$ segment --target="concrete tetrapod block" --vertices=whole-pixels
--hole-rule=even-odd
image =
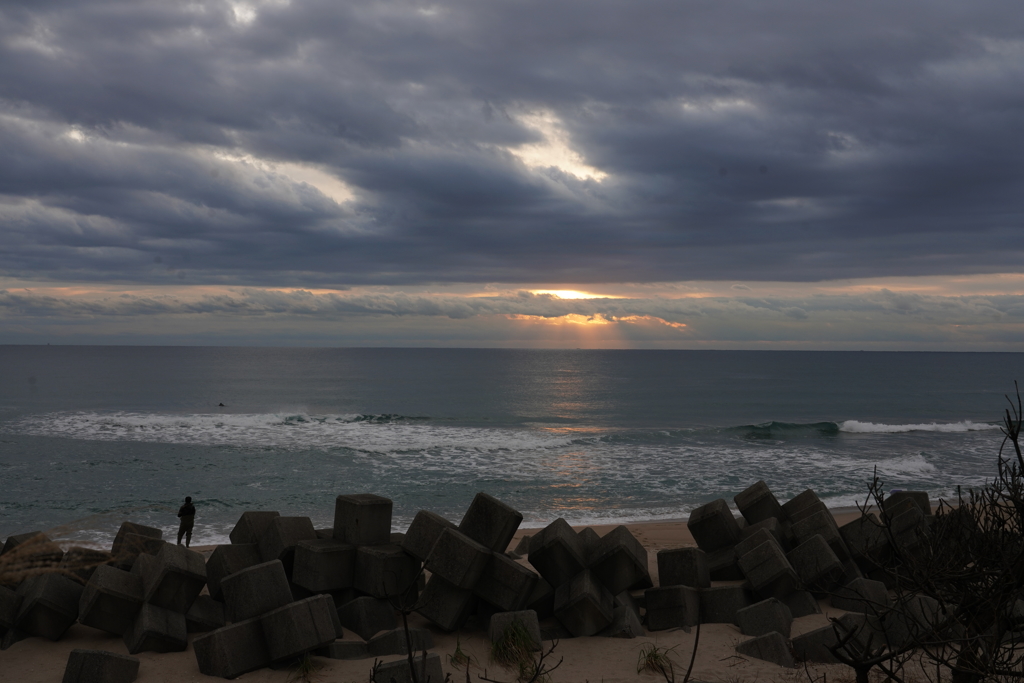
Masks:
[[[494,552],[491,556],[473,590],[478,597],[505,612],[513,612],[524,609],[527,601],[530,597],[536,584],[540,577],[534,572],[502,554]]]
[[[799,510],[793,512],[789,521],[791,524],[799,521],[819,512],[830,512],[828,507],[823,502],[819,501],[811,504]],[[834,518],[832,518],[832,522],[834,523]]]
[[[586,568],[585,551],[577,534],[564,519],[558,518],[534,536],[531,541],[528,562],[535,568],[542,578],[554,588],[567,582]]]
[[[715,586],[700,590],[700,617],[701,623],[737,623],[737,612],[753,604],[753,598],[748,588],[744,585],[732,585],[730,586]]]
[[[841,637],[846,643],[841,650],[847,655],[856,658],[870,656],[885,644],[885,636],[879,619],[861,614],[845,614],[831,624],[811,631],[792,639],[792,651],[799,661],[827,663],[835,663],[839,661],[831,650],[839,644]]]
[[[77,619],[83,586],[61,574],[49,573],[33,576],[20,583],[16,593],[22,598],[13,628],[27,635],[47,638],[54,641],[58,640]]]
[[[766,483],[762,480],[757,482],[734,497],[737,508],[749,524],[754,524],[770,518],[784,518],[782,508]]]
[[[924,515],[928,516],[932,515],[931,505],[928,493],[925,491],[899,491],[891,494],[882,501],[882,509],[887,515],[891,509],[903,501],[908,500],[914,503],[921,511]]]
[[[783,667],[792,668],[796,667],[786,636],[777,632],[770,632],[737,644],[735,650],[740,654],[776,664]]]
[[[9,629],[13,628],[16,621],[22,598],[16,591],[4,586],[0,585],[0,636]]]
[[[143,651],[164,652],[184,651],[187,647],[187,628],[185,615],[150,604],[143,604],[131,626],[123,633],[123,640],[130,654],[136,654]]]
[[[334,523],[334,538],[343,542],[355,545],[381,545],[390,543],[393,503],[390,499],[375,494],[364,493],[358,494],[339,495],[336,499]]]
[[[643,546],[629,531],[626,526],[620,525],[601,538],[594,548],[589,568],[594,575],[612,595],[628,589],[649,575],[647,550]]]
[[[759,528],[752,533],[743,537],[734,547],[737,558],[741,557],[760,545],[766,542],[772,542],[779,546],[780,550],[784,548],[783,544],[778,541],[780,540],[767,529]]]
[[[590,527],[586,527],[577,533],[581,543],[585,559],[588,565],[592,562],[595,552],[601,539],[595,530]]]
[[[541,577],[536,582],[533,590],[525,603],[525,608],[536,612],[539,620],[547,619],[553,615],[554,605],[554,590],[552,586]]]
[[[508,611],[495,613],[489,620],[488,629],[488,635],[491,642],[496,644],[505,634],[507,629],[514,623],[520,624],[522,629],[529,635],[532,642],[528,648],[534,651],[540,650],[542,641],[539,623],[536,612],[532,610],[522,610],[518,611]]]
[[[331,613],[334,608],[333,600],[328,595],[318,595],[286,605],[263,615],[260,619],[271,662],[282,662],[296,658],[336,641],[337,633]]]
[[[691,512],[687,525],[697,544],[700,548],[708,552],[735,545],[740,536],[740,527],[737,522],[724,499],[717,499],[698,508]]]
[[[813,593],[822,595],[833,589],[844,576],[845,572],[844,567],[823,537],[819,535],[815,535],[789,552],[786,556],[796,572],[805,588]]]
[[[226,616],[229,621],[238,622],[258,616],[287,604],[293,600],[283,565],[279,560],[275,560],[246,568],[226,577],[220,583],[226,608]]]
[[[435,683],[441,683],[445,680],[440,657],[437,653],[415,656],[413,664],[417,673],[414,678],[407,658],[383,663],[375,669],[373,683]]]
[[[131,683],[137,679],[140,662],[138,658],[106,651],[87,649],[73,649],[69,655],[63,678],[61,683]]]
[[[774,537],[777,542],[785,548],[786,523],[775,517],[770,517],[761,521],[752,524],[748,524],[741,529],[740,538],[740,542],[756,532],[763,530],[767,531]]]
[[[342,625],[355,633],[364,640],[368,640],[377,633],[381,631],[395,629],[397,624],[394,607],[387,601],[378,599],[368,596],[363,596],[348,602],[337,609],[338,616]]]
[[[659,581],[661,586],[684,585],[696,588],[710,587],[710,571],[708,565],[706,553],[698,548],[686,547],[687,548],[667,549],[659,550],[656,557],[659,574]]]
[[[79,605],[79,622],[86,625],[121,637],[131,625],[143,603],[142,581],[139,576],[107,565],[103,565],[97,568],[83,590]]]
[[[454,631],[462,627],[477,605],[477,598],[471,590],[460,588],[438,576],[432,576],[427,582],[425,588],[420,597],[418,613],[425,617],[445,631]]]
[[[206,584],[205,562],[202,555],[183,546],[165,544],[155,557],[154,571],[143,572],[142,579],[143,597],[146,602],[184,614]]]
[[[257,544],[272,520],[280,516],[278,511],[246,511],[241,516],[229,535],[231,544]]]
[[[186,628],[188,633],[203,633],[215,630],[224,626],[226,621],[224,605],[208,595],[199,595],[192,604],[186,614]]]
[[[247,543],[245,544],[234,544],[218,545],[206,562],[207,582],[208,592],[214,599],[222,600],[220,581],[225,577],[246,568],[262,563],[257,543]]]
[[[292,581],[302,587],[314,592],[335,591],[353,587],[355,579],[356,553],[356,546],[332,539],[301,540],[296,547],[292,575]]]
[[[416,600],[417,582],[420,566],[416,559],[402,550],[401,546],[389,544],[358,547],[356,554],[354,587],[363,593],[382,599],[397,598],[412,602]]]
[[[739,566],[754,590],[763,598],[772,597],[782,598],[798,588],[800,579],[777,544],[771,541],[766,541],[739,558]]]
[[[594,635],[611,624],[614,607],[614,596],[597,579],[591,571],[587,570],[578,574],[568,582],[555,589],[554,616],[576,637]]]
[[[745,578],[738,564],[738,556],[734,547],[728,547],[707,553],[707,562],[711,581],[725,581],[742,580]]]
[[[369,656],[379,657],[391,655],[405,655],[410,653],[409,646],[411,641],[412,652],[416,653],[434,648],[433,635],[427,628],[408,628],[408,642],[405,629],[395,629],[379,633],[366,642],[366,651]]]
[[[211,632],[198,636],[192,641],[199,669],[204,675],[231,678],[268,666],[270,662],[268,650],[259,618],[255,618],[237,622]]]
[[[600,632],[598,635],[604,637],[627,638],[631,639],[646,635],[640,617],[627,606],[616,606],[613,611],[612,621],[610,625]]]
[[[850,559],[850,554],[843,541],[831,512],[827,510],[820,510],[810,515],[792,523],[791,528],[792,535],[798,545],[805,542],[815,535],[821,535],[833,551],[841,563]]]
[[[755,636],[760,636],[773,632],[777,632],[788,638],[790,634],[793,616],[786,604],[775,598],[770,598],[736,611],[736,623],[744,635]]]
[[[152,546],[140,541],[136,538],[130,538],[130,536],[147,538],[156,541],[162,540],[162,530],[160,529],[126,521],[121,524],[112,544],[111,551],[116,559],[126,555],[136,555],[140,552],[146,552],[152,554],[159,550],[159,544]]]
[[[523,536],[515,547],[514,552],[522,557],[525,557],[529,555],[532,536],[528,534]]]
[[[928,596],[912,595],[900,602],[890,611],[883,615],[882,621],[886,638],[891,649],[899,649],[917,643],[921,643],[933,635],[942,618],[940,604],[937,600]],[[1024,608],[1024,600],[1018,600],[1018,607]]]
[[[12,551],[19,546],[31,540],[35,543],[44,544],[52,543],[52,541],[46,534],[41,531],[34,531],[25,533],[12,535],[7,538],[3,546],[0,550],[0,556]]]
[[[484,545],[453,529],[444,529],[439,536],[425,562],[424,568],[432,574],[439,576],[455,586],[464,589],[472,589],[491,560],[491,551]]]
[[[862,571],[871,571],[886,564],[891,556],[891,548],[884,529],[874,512],[860,517],[845,524],[839,528],[840,535],[851,555]]]
[[[355,660],[368,658],[367,643],[362,641],[352,640],[337,640],[314,652],[316,655],[332,659],[347,660]]]
[[[684,585],[653,587],[645,591],[646,613],[646,623],[649,630],[653,631],[679,627],[688,629],[700,622],[700,594],[698,589]]]
[[[98,566],[111,564],[113,559],[112,553],[106,551],[82,547],[71,547],[64,555],[60,562],[59,567],[65,574],[83,584],[87,583]]]
[[[425,510],[419,510],[409,527],[401,544],[403,549],[421,562],[425,561],[442,532],[446,529],[458,529],[453,523],[438,514]]]
[[[629,591],[624,591],[614,596],[614,603],[615,607],[623,606],[628,607],[636,614],[638,618],[641,618],[641,603],[646,604],[646,597],[640,594],[639,599]]]
[[[317,540],[316,532],[309,517],[276,517],[271,519],[258,543],[261,559],[265,562],[275,560],[281,560],[284,565],[286,573],[290,576],[296,546],[302,540]]]
[[[810,592],[803,590],[798,590],[783,598],[782,600],[791,611],[793,618],[798,618],[809,615],[822,613],[817,599]]]
[[[890,525],[890,530],[895,547],[901,554],[903,560],[914,560],[919,561],[925,559],[928,542],[930,538],[930,531],[925,516],[916,505],[908,504],[907,509],[892,518]]]
[[[467,536],[496,552],[505,552],[523,519],[522,514],[510,506],[483,492],[478,492],[474,498],[459,525],[459,530]]]
[[[838,609],[869,614],[879,614],[888,608],[890,603],[887,589],[883,583],[863,578],[859,578],[842,587],[836,589],[830,600],[831,605]]]
[[[807,489],[792,499],[781,505],[781,507],[786,519],[792,521],[793,515],[808,507],[821,502],[815,491],[811,489]]]

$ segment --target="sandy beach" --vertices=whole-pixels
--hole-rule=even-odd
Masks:
[[[676,680],[681,681],[690,658],[696,631],[674,630],[647,632],[644,637],[629,639],[593,637],[560,640],[551,659],[564,661],[552,675],[552,683],[612,682],[663,679],[657,674],[636,672],[640,649],[649,642],[670,651],[679,669]],[[19,642],[0,654],[0,679],[28,683],[50,683],[61,680],[70,651],[77,648],[98,649],[128,654],[122,639],[80,624],[75,624],[58,643],[34,637]],[[788,669],[736,654],[735,645],[748,638],[733,624],[704,624],[700,629],[700,641],[691,678],[701,681],[731,683],[735,681],[807,681],[804,668]],[[469,679],[477,682],[486,668],[488,677],[506,681],[514,681],[514,675],[489,661],[489,641],[483,632],[443,633],[415,614],[410,617],[410,626],[429,628],[434,632],[434,651],[441,656],[445,672],[455,681],[467,680],[466,668],[453,666],[448,657],[459,647],[472,658]],[[170,683],[223,680],[200,674],[191,642],[187,651],[174,653],[140,653],[139,683]],[[626,525],[648,550],[651,573],[657,586],[657,550],[696,545],[684,521],[659,521]],[[316,657],[316,662],[322,666],[314,680],[345,683],[367,681],[373,660],[338,660]],[[822,600],[821,613],[793,620],[793,637],[827,624],[829,617],[843,614]],[[295,671],[264,669],[241,676],[238,680],[282,683],[295,679]],[[852,678],[852,672],[841,665],[811,665],[812,675],[827,674],[830,681]],[[844,510],[835,514],[840,525],[853,518],[856,512]],[[509,547],[513,547],[532,529],[520,529]],[[610,525],[592,527],[600,536],[614,528]],[[196,551],[212,551],[213,547],[197,545]],[[402,658],[394,656],[381,659],[387,661]]]

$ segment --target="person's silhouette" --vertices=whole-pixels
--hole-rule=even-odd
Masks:
[[[182,537],[185,536],[185,546],[189,547],[192,535],[196,510],[192,502],[191,497],[185,497],[185,503],[179,510],[177,515],[180,519],[180,524],[177,537],[177,544],[181,546]]]

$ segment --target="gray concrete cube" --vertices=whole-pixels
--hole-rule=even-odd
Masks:
[[[203,633],[215,630],[224,626],[226,622],[224,605],[207,595],[200,595],[194,601],[186,614],[186,628],[188,633]]]
[[[302,540],[317,540],[316,532],[309,517],[282,517],[271,518],[258,542],[261,559],[265,562],[276,560],[281,560],[284,565],[286,573],[290,575],[296,546]]]
[[[445,631],[455,631],[463,626],[476,607],[477,598],[471,590],[460,588],[438,576],[431,576],[420,596],[419,605],[417,612],[431,621]]]
[[[302,587],[314,592],[322,592],[339,590],[354,587],[356,559],[356,546],[332,539],[302,540],[296,545],[292,576],[292,581]]]
[[[923,561],[926,557],[931,534],[924,515],[916,504],[908,503],[907,509],[892,518],[890,524],[890,531],[892,538],[892,543],[899,552],[903,561]]]
[[[683,585],[676,585],[652,588],[645,590],[646,614],[646,623],[649,630],[654,631],[680,627],[688,629],[700,622],[700,594],[698,589]]]
[[[777,598],[770,598],[741,609],[736,612],[736,623],[743,634],[750,636],[761,636],[773,632],[777,632],[788,638],[793,620],[793,616],[788,606]]]
[[[839,533],[838,528],[830,511],[820,510],[791,524],[791,531],[797,545],[804,543],[815,535],[821,535],[833,551],[840,562],[844,562],[852,558]]]
[[[292,596],[282,562],[276,560],[249,567],[223,578],[220,583],[226,609],[226,616],[229,621],[238,622],[258,616],[292,602]]]
[[[495,552],[505,552],[523,519],[523,515],[510,506],[483,492],[478,492],[474,498],[459,525],[459,530],[467,536]]]
[[[630,588],[649,574],[647,550],[643,546],[629,531],[627,527],[620,525],[599,539],[593,550],[589,568],[594,575],[612,595]]]
[[[588,526],[576,533],[580,540],[586,562],[589,565],[600,542],[601,538],[593,528]]]
[[[602,584],[591,571],[587,570],[578,574],[568,582],[555,588],[554,615],[575,637],[594,635],[611,624],[614,606],[614,597]]]
[[[425,562],[424,568],[433,574],[462,589],[472,589],[491,560],[491,551],[484,545],[453,529],[444,529],[439,536]]]
[[[774,543],[781,549],[785,548],[779,539],[767,529],[759,528],[752,533],[743,537],[734,547],[737,558],[741,557],[763,543],[768,542]]]
[[[138,612],[132,624],[123,635],[124,642],[130,654],[137,654],[144,651],[163,652],[184,651],[187,647],[187,626],[184,614],[149,604],[144,603]]]
[[[781,599],[791,611],[793,618],[798,618],[809,615],[822,613],[817,597],[805,590],[798,590]]]
[[[795,523],[812,515],[821,512],[829,513],[831,519],[831,514],[829,508],[823,502],[819,501],[793,512],[789,519],[790,524]],[[832,518],[832,522],[834,523],[834,518]]]
[[[737,623],[737,612],[753,604],[753,597],[749,589],[744,585],[729,585],[727,586],[715,586],[700,590],[700,618],[702,623]]]
[[[859,578],[842,587],[836,589],[830,600],[832,606],[838,609],[869,614],[880,614],[888,608],[890,603],[887,589],[883,583],[869,579]]]
[[[61,683],[131,683],[136,680],[140,663],[138,658],[106,651],[87,649],[73,649],[69,655],[63,678]]]
[[[283,662],[297,658],[304,654],[325,646],[336,640],[337,633],[331,613],[334,608],[333,600],[327,595],[319,595],[288,604],[264,614],[260,619],[271,662]]]
[[[222,579],[243,569],[262,563],[258,545],[253,543],[235,544],[217,546],[206,562],[207,584],[209,593],[214,599],[222,600],[220,585]]]
[[[792,499],[781,505],[784,514],[787,520],[791,520],[794,514],[801,510],[821,501],[815,492],[811,489],[807,489]]]
[[[121,637],[131,625],[143,602],[142,579],[138,576],[108,565],[98,566],[89,581],[85,586],[80,599],[78,620],[83,624]]]
[[[206,575],[205,562],[202,555],[183,546],[165,544],[156,555],[151,571],[143,571],[142,578],[143,600],[152,604],[184,614],[206,584]]]
[[[422,510],[417,513],[403,539],[402,546],[405,551],[422,562],[426,560],[438,538],[445,529],[458,529],[453,523],[438,514],[426,510]]]
[[[195,637],[193,644],[200,672],[206,675],[227,678],[234,678],[246,673],[265,667],[270,663],[268,649],[259,618],[254,618],[237,622],[208,633]]]
[[[656,557],[659,574],[659,581],[661,586],[684,585],[696,588],[710,587],[711,578],[706,553],[698,548],[687,547],[681,548],[659,550]]]
[[[360,494],[339,495],[336,499],[334,523],[334,539],[354,545],[382,545],[390,543],[393,502],[389,499],[375,494],[363,493]]]
[[[23,598],[14,590],[0,584],[0,635],[14,627],[21,602]]]
[[[507,628],[513,623],[519,622],[532,639],[531,650],[540,650],[542,641],[539,623],[536,612],[532,610],[520,610],[518,611],[507,611],[495,613],[489,620],[488,629],[488,635],[491,642],[496,643],[503,637]]]
[[[860,516],[839,528],[840,535],[851,555],[862,571],[871,571],[887,563],[891,555],[891,548],[885,530],[874,513]]]
[[[585,552],[579,537],[563,518],[558,518],[534,536],[531,541],[528,561],[535,568],[542,578],[555,588],[567,582],[586,568]]]
[[[443,683],[444,677],[440,656],[435,653],[424,656],[421,654],[414,657],[413,665],[416,673],[414,677],[407,658],[382,663],[375,671],[373,683],[425,683]]]
[[[882,622],[886,638],[890,648],[896,650],[916,644],[922,644],[933,638],[936,630],[943,618],[940,603],[932,597],[920,595],[911,595],[906,597],[887,612],[882,615]],[[1018,601],[1022,607],[1024,607],[1024,601]]]
[[[786,556],[799,577],[804,588],[816,594],[823,594],[833,589],[845,575],[844,567],[823,537],[816,534],[789,552]]]
[[[536,612],[540,620],[547,619],[553,615],[554,605],[554,588],[546,581],[542,578],[539,578],[525,604],[525,608]]]
[[[798,588],[799,578],[780,548],[773,541],[766,541],[739,558],[738,562],[741,569],[754,590],[763,598],[774,597],[782,598]]]
[[[709,573],[711,581],[725,581],[742,580],[745,578],[738,564],[738,556],[733,546],[706,553]]]
[[[737,508],[749,524],[754,524],[772,518],[784,518],[782,508],[766,483],[762,480],[757,482],[734,497]]]
[[[366,644],[366,651],[369,656],[378,657],[393,655],[406,655],[410,653],[409,645],[411,644],[413,654],[434,648],[433,635],[428,629],[420,628],[408,628],[408,641],[406,630],[402,628],[380,632],[369,640]]]
[[[492,553],[488,562],[472,590],[478,597],[505,612],[515,612],[523,609],[540,577],[534,572],[500,553]]]
[[[280,516],[278,511],[246,511],[241,516],[229,535],[231,544],[257,544],[272,520]]]
[[[337,612],[343,626],[352,631],[365,640],[369,640],[373,635],[381,631],[394,629],[397,625],[394,607],[387,601],[378,599],[368,596],[363,596],[348,602],[338,607]]]
[[[8,537],[5,541],[3,546],[0,550],[0,555],[3,555],[14,550],[17,547],[29,541],[40,544],[49,544],[53,542],[46,534],[41,531],[33,531],[20,534],[15,534]]]
[[[885,498],[882,504],[883,511],[888,514],[891,509],[903,501],[908,500],[914,503],[921,511],[924,515],[928,516],[932,515],[931,505],[928,493],[925,491],[899,491],[891,494]]]
[[[796,667],[786,636],[777,632],[770,632],[737,644],[735,650],[740,654],[776,664],[783,667],[792,668]]]
[[[693,510],[690,514],[687,525],[697,544],[700,548],[708,552],[735,545],[740,535],[740,528],[727,503],[724,499],[718,499]]]
[[[80,601],[83,590],[82,585],[60,574],[54,573],[45,573],[28,578],[20,584],[16,592],[22,598],[13,628],[27,635],[58,640],[77,619]]]
[[[383,545],[361,546],[357,549],[354,587],[365,594],[382,599],[394,598],[404,600],[415,600],[417,588],[416,583],[420,568],[419,562],[413,557],[402,550],[401,546],[388,544]]]
[[[162,530],[160,529],[126,521],[121,524],[112,544],[111,551],[115,558],[119,561],[127,556],[129,564],[141,551],[150,554],[154,554],[158,551],[161,544],[155,542],[162,540]]]
[[[644,636],[646,634],[639,616],[628,607],[624,606],[616,606],[613,610],[612,623],[597,635],[604,637],[626,638],[630,639]]]
[[[326,646],[315,651],[315,654],[322,657],[341,660],[355,660],[368,658],[367,643],[362,641],[352,640],[338,640]]]

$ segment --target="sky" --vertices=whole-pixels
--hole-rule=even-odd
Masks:
[[[0,5],[0,344],[235,344],[248,345],[925,350],[1024,351],[1024,16],[1019,1],[621,0],[543,0],[341,1],[5,0]]]

